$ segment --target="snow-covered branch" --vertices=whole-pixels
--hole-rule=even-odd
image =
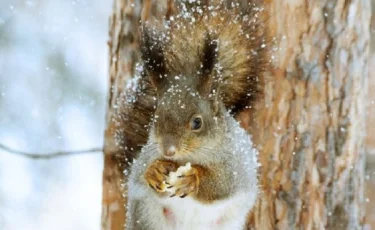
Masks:
[[[103,148],[102,147],[98,147],[94,148],[81,150],[67,151],[61,151],[46,153],[35,153],[17,150],[11,148],[5,145],[0,143],[0,150],[2,150],[11,154],[18,155],[22,157],[24,157],[32,159],[43,159],[43,160],[55,158],[59,157],[63,157],[75,155],[88,154],[97,153],[101,153],[103,152]]]

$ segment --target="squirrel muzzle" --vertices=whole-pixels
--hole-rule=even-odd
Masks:
[[[162,154],[166,157],[172,157],[176,154],[178,145],[177,144],[177,139],[172,136],[167,136],[162,139],[162,146],[161,144],[162,150]]]

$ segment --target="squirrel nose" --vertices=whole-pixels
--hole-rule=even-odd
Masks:
[[[176,147],[174,146],[170,146],[164,153],[165,156],[171,157],[171,156],[175,155],[176,149]]]

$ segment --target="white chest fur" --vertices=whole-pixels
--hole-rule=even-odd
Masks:
[[[169,198],[159,198],[157,203],[160,204],[159,208],[163,209],[163,220],[159,220],[159,224],[163,223],[162,229],[169,230],[225,230],[242,230],[246,221],[246,217],[252,206],[251,202],[255,197],[248,197],[252,195],[242,193],[225,200],[216,202],[212,204],[203,204],[191,198],[187,197],[182,199],[178,197]]]

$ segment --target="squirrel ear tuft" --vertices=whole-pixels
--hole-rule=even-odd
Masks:
[[[140,45],[141,55],[147,74],[150,78],[151,83],[157,90],[161,86],[165,78],[166,69],[163,50],[162,33],[154,28],[149,28],[148,26],[144,25],[142,28]]]
[[[205,97],[210,96],[215,96],[218,92],[218,79],[215,78],[215,74],[213,72],[216,62],[217,64],[218,56],[218,41],[211,38],[211,37],[208,33],[205,37],[203,47],[203,51],[201,59],[201,71],[202,75],[200,76],[201,80],[199,87],[199,91],[201,95]]]
[[[211,37],[209,34],[205,37],[203,50],[202,65],[203,75],[207,75],[211,74],[217,61],[218,51],[218,41],[216,40],[211,39]]]

